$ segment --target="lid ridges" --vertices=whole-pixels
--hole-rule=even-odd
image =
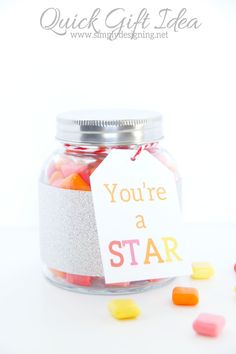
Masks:
[[[163,137],[162,132],[162,116],[157,112],[137,110],[89,110],[87,111],[80,111],[68,112],[61,114],[57,117],[57,140],[66,141],[77,143],[108,144],[110,145],[121,144],[138,144],[156,141],[160,140]],[[107,120],[103,118],[107,116]]]

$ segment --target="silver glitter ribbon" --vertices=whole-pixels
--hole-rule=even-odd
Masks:
[[[41,256],[43,262],[50,268],[56,269],[67,273],[94,276],[103,276],[103,270],[95,217],[91,191],[87,192],[75,190],[67,190],[54,187],[41,183],[39,184],[39,202],[40,234]]]

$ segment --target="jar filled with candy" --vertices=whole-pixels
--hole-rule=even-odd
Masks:
[[[43,264],[43,271],[47,279],[56,285],[66,289],[79,292],[101,294],[122,294],[136,292],[165,284],[170,279],[152,279],[141,281],[135,281],[111,284],[106,284],[104,276],[98,238],[91,192],[90,176],[107,156],[112,149],[128,149],[133,150],[135,156],[143,149],[149,152],[172,172],[175,178],[177,191],[180,197],[180,179],[175,164],[167,151],[161,147],[161,141],[163,137],[162,128],[162,119],[159,113],[149,111],[123,110],[105,111],[77,111],[60,114],[57,118],[57,132],[56,137],[59,143],[58,147],[45,163],[40,178],[39,188],[40,214],[40,236],[41,256]]]

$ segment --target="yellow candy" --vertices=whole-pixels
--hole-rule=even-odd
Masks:
[[[213,276],[214,274],[214,270],[212,266],[207,262],[194,262],[192,265],[192,278],[195,279],[207,279]]]
[[[139,308],[133,300],[129,299],[117,299],[109,302],[108,307],[113,317],[120,320],[127,319],[132,319],[138,317],[140,313],[140,309]]]

